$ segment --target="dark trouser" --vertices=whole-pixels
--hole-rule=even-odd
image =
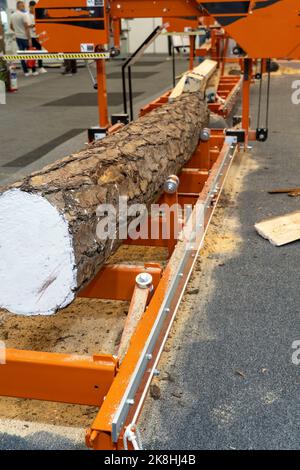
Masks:
[[[24,51],[29,50],[28,39],[16,38],[16,40],[19,50]],[[21,64],[22,68],[24,73],[28,73],[28,68],[26,62],[23,60],[22,59]],[[36,70],[34,66],[32,69],[33,73]]]
[[[32,46],[37,50],[42,50],[42,47],[37,38],[32,38]],[[38,60],[38,67],[41,68],[43,67],[43,62],[42,60]]]
[[[67,73],[77,73],[77,63],[75,59],[67,59],[64,61],[65,71]]]

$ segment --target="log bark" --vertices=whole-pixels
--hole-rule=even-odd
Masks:
[[[121,240],[101,240],[95,235],[99,218],[95,212],[100,203],[117,205],[119,196],[128,196],[128,205],[136,203],[149,204],[156,200],[167,177],[171,174],[178,173],[191,156],[197,145],[201,129],[208,124],[209,114],[201,92],[184,95],[128,125],[118,132],[88,146],[88,148],[54,163],[3,190],[0,197],[0,306],[14,313],[28,315],[53,313],[69,304],[80,290],[93,278],[108,258],[120,246]]]

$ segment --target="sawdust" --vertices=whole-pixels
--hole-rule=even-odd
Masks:
[[[29,317],[17,316],[0,309],[0,339],[4,341],[7,348],[12,348],[38,351],[67,353],[80,355],[105,354],[114,354],[122,333],[129,306],[128,302],[78,298],[67,308],[62,310],[51,316],[39,316]],[[16,419],[31,422],[41,422],[63,426],[72,426],[85,428],[90,426],[98,411],[97,407],[91,407],[22,399],[0,397],[0,418],[7,419]],[[167,250],[163,248],[127,246],[123,245],[110,260],[112,263],[139,264],[150,262],[166,264],[167,256]]]
[[[293,75],[300,75],[300,68],[296,68],[290,67],[280,66],[279,70],[276,72],[272,72],[272,76],[276,76]]]
[[[23,317],[14,315],[4,311],[0,311],[1,315],[0,328],[0,338],[4,340],[7,348],[52,352],[71,353],[82,355],[101,353],[113,354],[115,351],[117,335],[121,333],[128,308],[128,302],[115,302],[92,299],[78,299],[72,305],[52,316],[42,317]],[[58,425],[88,427],[97,413],[97,408],[82,406],[1,397],[0,402],[0,418],[15,419],[33,422],[43,422]]]

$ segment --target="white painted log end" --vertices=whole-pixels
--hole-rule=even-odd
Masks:
[[[68,228],[68,222],[49,201],[40,195],[27,193],[17,189],[12,189],[0,194],[0,307],[16,314],[25,315],[50,315],[69,304],[74,299],[77,275],[72,240]]]

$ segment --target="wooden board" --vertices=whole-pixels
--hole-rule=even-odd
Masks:
[[[210,78],[215,72],[217,68],[217,62],[212,60],[207,59],[200,64],[191,71],[184,74],[172,92],[169,98],[170,102],[182,95],[184,93],[192,93],[202,91],[205,89],[207,82]]]
[[[296,211],[291,213],[281,216],[262,221],[255,224],[255,228],[260,235],[270,241],[273,245],[277,246],[281,246],[292,242],[300,239],[300,211]]]

